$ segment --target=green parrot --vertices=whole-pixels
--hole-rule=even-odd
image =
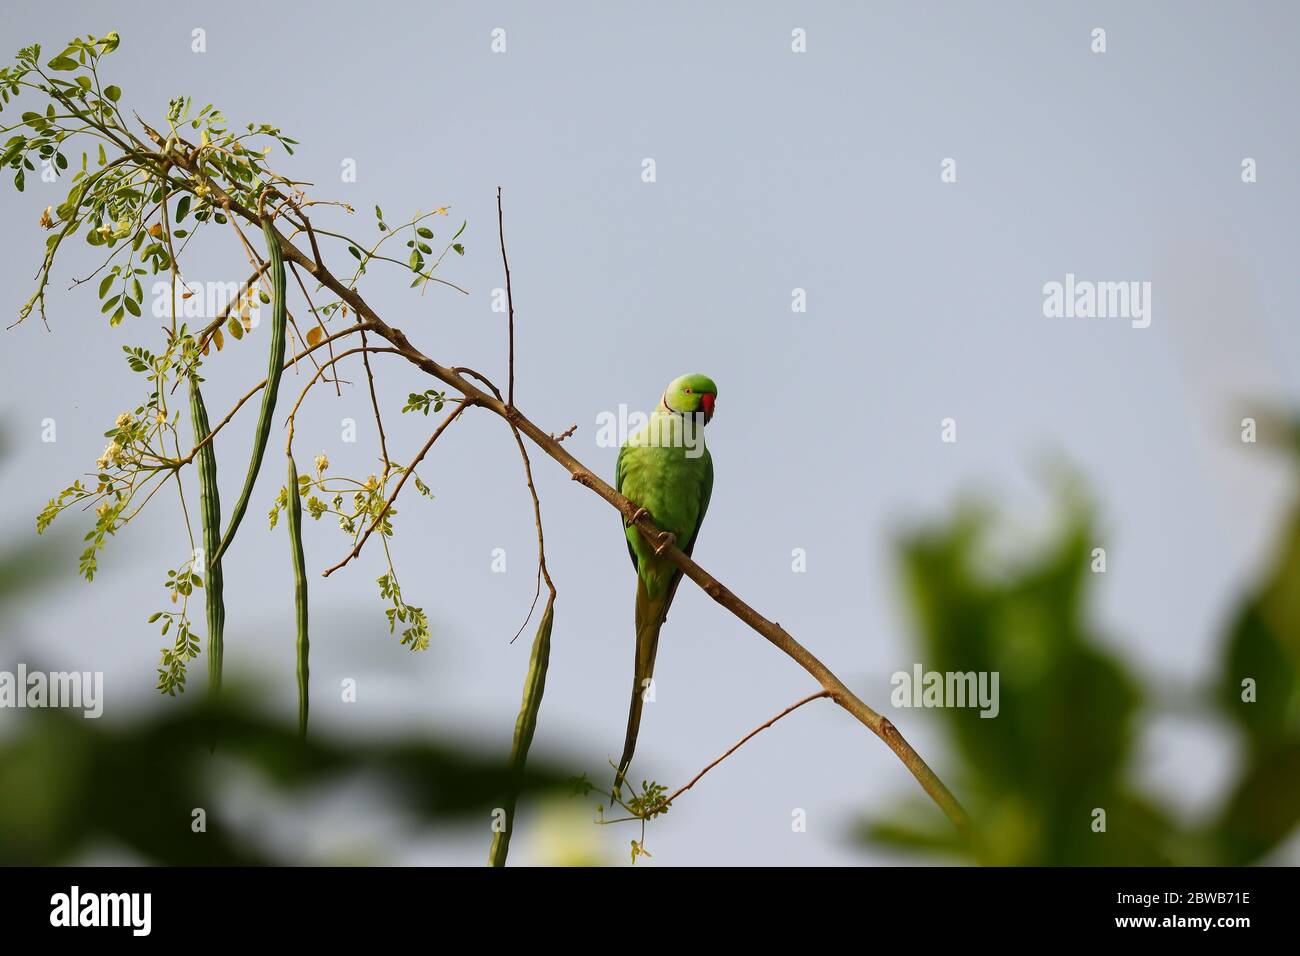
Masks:
[[[619,451],[614,486],[638,507],[636,517],[647,516],[665,532],[657,544],[649,543],[632,523],[624,523],[624,533],[637,577],[635,608],[636,644],[634,678],[623,753],[618,766],[613,792],[617,794],[633,758],[646,690],[652,677],[659,635],[682,573],[660,554],[673,542],[689,556],[692,552],[710,500],[713,483],[713,463],[704,441],[703,427],[713,416],[718,388],[711,379],[698,373],[679,377],[669,384],[646,425],[626,440]]]

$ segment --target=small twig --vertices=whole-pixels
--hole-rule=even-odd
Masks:
[[[257,267],[249,278],[242,286],[239,293],[221,308],[216,316],[200,332],[196,338],[197,348],[201,350],[214,332],[224,324],[229,316],[230,311],[244,296],[249,288],[260,279],[269,268],[269,261],[264,261]]]
[[[552,434],[550,437],[557,442],[562,442],[569,437],[570,437],[577,431],[577,423],[575,422],[567,429],[558,435]]]
[[[328,336],[328,331],[303,282],[295,264],[290,261],[289,265],[292,272],[308,305],[309,309],[315,318],[323,335]],[[336,374],[333,379],[337,396],[341,397],[341,388]],[[332,345],[328,351],[332,360],[334,356]],[[365,343],[364,331],[362,335],[363,347]]]
[[[327,577],[347,564],[359,554],[367,540],[387,515],[407,479],[449,425],[457,419],[466,408],[475,403],[473,399],[460,399],[458,405],[438,427],[400,476],[393,491],[379,512],[349,553],[339,562],[322,572],[322,576]]]
[[[706,774],[755,736],[795,710],[815,700],[832,696],[828,690],[824,689],[807,696],[785,709],[747,734],[720,756],[710,763],[685,785],[673,793],[659,805],[664,808],[669,807],[677,798],[690,789]]]
[[[288,428],[288,438],[287,449],[291,449],[296,416],[308,392],[322,376],[325,371],[350,355],[361,353],[364,360],[368,352],[383,352],[400,354],[395,348],[387,347],[368,347],[363,345],[343,352],[336,356],[332,357],[322,364],[312,376],[304,387],[286,419],[286,424]],[[336,370],[332,381],[338,381]]]
[[[540,503],[533,479],[530,460],[524,443],[517,429],[512,426],[512,432],[522,459],[527,486],[532,500],[538,546],[538,578],[534,597],[528,616],[510,643],[514,642],[527,626],[540,595],[541,582],[545,580],[552,603],[557,596],[557,592],[548,570],[546,561],[543,526],[540,510]]]
[[[548,571],[544,545],[544,535],[540,509],[540,503],[533,479],[529,455],[518,428],[508,415],[509,422],[522,459],[527,485],[532,499],[538,543],[538,583],[529,618],[540,594],[540,586],[543,579],[546,583],[552,602],[558,594]],[[501,192],[501,187],[497,188],[499,236],[506,286],[509,322],[509,360],[508,405],[513,411],[514,405],[514,317],[511,278],[505,247]],[[487,383],[497,395],[499,401],[500,395],[491,383]],[[516,634],[511,643],[522,633],[523,627]]]
[[[231,213],[229,202],[223,202],[227,219],[242,244],[249,262],[255,267],[260,266],[263,260],[247,239],[237,221],[237,217]],[[296,319],[291,310],[285,309],[288,321],[296,336],[304,345],[308,344],[305,336],[298,327]],[[319,370],[320,366],[314,355],[309,355],[314,366]],[[257,220],[258,225],[265,213],[259,208]],[[262,282],[266,282],[263,274]],[[293,266],[291,261],[286,264]]]
[[[544,546],[544,536],[540,512],[540,504],[533,480],[530,461],[526,448],[518,431],[512,424],[512,431],[518,446],[524,466],[526,481],[532,498],[538,541],[539,561],[535,592],[527,616],[509,643],[513,644],[523,632],[530,620],[540,597],[542,580],[545,579],[552,601],[556,597],[557,593],[546,565]],[[498,401],[502,401],[502,395],[499,389],[483,375],[468,367],[458,367],[455,371],[475,378],[491,391]]]
[[[508,263],[506,258],[500,187],[498,187],[498,221],[509,311],[509,403],[506,417],[522,460],[526,482],[532,502],[538,546],[538,565],[534,597],[527,616],[511,643],[518,638],[531,619],[541,592],[541,583],[545,581],[549,594],[534,643],[511,755],[512,765],[519,774],[524,769],[544,691],[545,674],[549,666],[553,614],[557,591],[547,567],[543,526],[539,497],[534,483],[528,451],[514,419],[514,357],[512,293]],[[489,856],[490,863],[495,866],[504,865],[514,824],[518,793],[516,789],[510,793],[506,806],[507,820],[505,831],[495,834]],[[488,381],[478,377],[490,388],[500,403],[500,392]]]
[[[314,230],[309,219],[304,211],[302,202],[290,199],[289,203],[296,215],[300,219],[308,238],[316,264],[323,269],[324,265]]]
[[[384,465],[384,477],[386,478],[392,467],[386,442],[386,436],[376,392],[375,382],[368,358],[368,349],[362,352],[363,363],[367,377],[371,401],[378,433],[379,442]],[[364,350],[368,345],[365,331],[361,331],[361,339]],[[361,318],[358,314],[356,322],[361,323]]]
[[[191,462],[199,449],[212,440],[219,431],[230,422],[242,407],[266,386],[268,380],[264,379],[240,397],[234,406],[216,426],[211,429],[207,437],[197,443],[187,455],[172,462],[165,462],[161,467],[178,468]],[[367,323],[361,325],[348,327],[311,346],[286,360],[281,369],[286,371],[301,358],[305,357],[311,352],[322,347],[333,340],[362,331],[371,326]]]
[[[500,245],[505,273],[508,313],[508,374],[507,403],[510,407],[514,408],[514,316],[510,273],[504,239],[501,187],[499,185],[497,196],[499,233]]]

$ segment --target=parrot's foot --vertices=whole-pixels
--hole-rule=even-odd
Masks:
[[[642,518],[650,518],[650,512],[643,507],[638,506],[628,522],[629,525],[634,525]]]
[[[676,543],[676,536],[671,532],[664,531],[660,533],[655,549],[656,555],[661,556],[665,553],[669,546]]]

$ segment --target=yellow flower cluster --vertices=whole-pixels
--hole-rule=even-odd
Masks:
[[[123,450],[121,445],[117,441],[113,441],[106,446],[102,455],[96,462],[96,468],[102,470],[111,464],[116,465]]]

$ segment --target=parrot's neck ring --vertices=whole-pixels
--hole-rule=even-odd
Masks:
[[[661,398],[660,408],[665,411],[683,418],[688,418],[695,413],[679,410],[673,407],[669,404],[666,391]]]

